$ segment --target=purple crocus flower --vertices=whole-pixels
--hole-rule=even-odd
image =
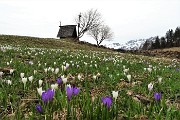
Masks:
[[[40,104],[36,105],[35,109],[40,113],[44,113],[43,112],[42,108]]]
[[[72,86],[67,86],[66,89],[66,93],[68,100],[69,102],[73,94],[73,88],[70,87]]]
[[[80,89],[81,88],[73,87],[73,95],[75,96],[79,93]]]
[[[109,109],[112,103],[112,98],[109,96],[105,96],[107,97],[102,97],[102,99],[101,99],[104,105],[106,105]]]
[[[75,87],[71,87],[71,85],[67,85],[66,90],[66,94],[69,102],[73,94],[75,97],[79,92],[80,90],[81,89],[74,86]]]
[[[44,103],[47,103],[48,101],[52,101],[52,100],[54,96],[54,90],[50,89],[49,89],[48,90],[42,93],[42,99]]]
[[[158,101],[161,99],[161,93],[159,93],[155,92],[154,95],[154,99]]]
[[[59,86],[62,82],[62,78],[60,76],[59,79],[58,77],[56,81]]]

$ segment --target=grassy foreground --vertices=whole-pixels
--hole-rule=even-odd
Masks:
[[[63,40],[63,41],[48,39],[44,39],[24,37],[12,36],[6,36],[2,35],[0,38],[1,47],[0,52],[0,119],[4,119],[21,120],[25,119],[50,120],[67,119],[94,120],[99,119],[103,120],[124,119],[138,120],[155,119],[160,120],[164,119],[168,120],[175,119],[180,119],[180,63],[176,60],[168,60],[126,54],[122,54],[90,46],[82,45],[73,42]]]

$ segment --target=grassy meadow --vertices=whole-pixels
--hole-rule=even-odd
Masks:
[[[24,37],[5,35],[0,35],[0,119],[5,120],[77,120],[132,120],[156,120],[180,120],[180,63],[175,59],[169,59],[150,57],[141,56],[123,53],[119,53],[106,49],[98,48],[83,44],[83,45],[67,40],[44,39],[40,38]]]

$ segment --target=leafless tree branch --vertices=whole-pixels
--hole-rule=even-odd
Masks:
[[[79,32],[78,38],[81,38],[84,34],[85,33],[90,30],[99,26],[99,24],[100,26],[102,22],[101,18],[101,14],[96,10],[91,9],[91,10],[88,11],[84,13],[82,13],[80,20],[80,22],[78,17],[77,19],[76,17],[75,21],[78,25],[79,22]]]
[[[110,27],[106,25],[103,25],[96,27],[92,29],[87,33],[96,40],[97,44],[98,47],[104,40],[111,40],[113,36],[113,32],[112,34]]]

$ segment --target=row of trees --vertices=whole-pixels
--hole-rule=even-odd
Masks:
[[[88,12],[80,13],[80,15],[76,18],[75,19],[77,25],[78,23],[78,39],[77,37],[78,41],[80,37],[81,38],[87,31],[88,35],[89,35],[95,39],[96,41],[97,46],[98,46],[105,40],[111,40],[113,36],[113,34],[109,26],[104,24],[103,20],[102,19],[102,15],[96,10],[91,9],[91,10],[86,11]]]
[[[165,37],[158,38],[160,37],[158,36],[156,37],[154,43],[153,41],[149,41],[147,40],[144,44],[142,48],[145,49],[154,49],[165,48],[176,47],[180,47],[180,27],[178,27],[174,30],[176,31],[174,31],[171,29],[167,31]]]

